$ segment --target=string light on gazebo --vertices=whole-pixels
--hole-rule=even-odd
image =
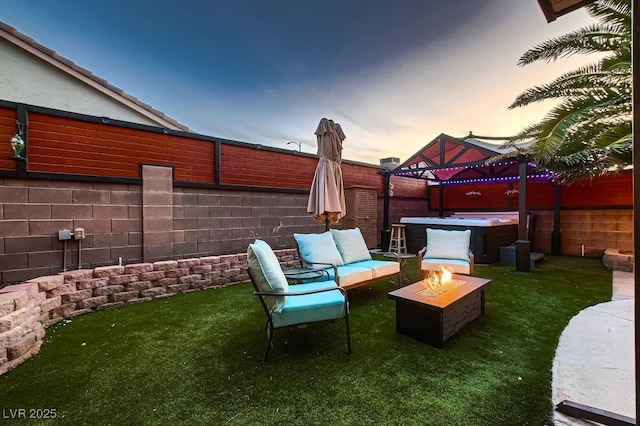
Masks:
[[[445,167],[438,167],[436,168],[427,166],[421,167],[417,167],[409,166],[404,168],[398,173],[407,172],[413,172],[423,170],[427,170],[436,172],[443,171],[465,170],[491,166],[511,166],[519,163],[516,161],[505,161],[507,162],[489,163],[483,163],[463,165],[459,166]],[[532,167],[539,167],[534,163],[531,162],[527,164]]]
[[[473,178],[457,180],[447,181],[443,181],[442,183],[447,185],[456,184],[483,183],[492,183],[503,182],[516,181],[520,178],[517,176],[508,176],[504,177],[479,178],[473,179]],[[553,173],[548,172],[543,174],[535,174],[527,175],[527,179],[546,179],[544,180],[552,179]]]

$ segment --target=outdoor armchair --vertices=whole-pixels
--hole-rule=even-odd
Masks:
[[[267,333],[267,343],[262,361],[267,360],[269,350],[272,346],[272,340],[274,329],[323,321],[331,321],[344,318],[346,326],[347,344],[348,353],[351,354],[351,348],[349,322],[349,310],[347,292],[331,280],[289,286],[283,271],[277,258],[268,244],[260,239],[249,245],[247,252],[248,260],[248,272],[255,290],[253,294],[258,297],[267,317],[266,329]]]
[[[471,230],[468,229],[463,231],[451,230],[445,230],[426,228],[426,245],[418,254],[418,261],[421,279],[425,278],[428,271],[439,271],[441,266],[445,266],[454,273],[469,275],[473,274],[474,266],[474,256],[470,248],[470,242]]]

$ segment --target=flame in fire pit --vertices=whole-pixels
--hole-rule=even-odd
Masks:
[[[439,271],[430,271],[428,276],[425,280],[425,287],[431,289],[436,290],[442,286],[449,284],[452,280],[452,271],[446,267],[441,265]]]
[[[447,268],[443,266],[441,266],[441,273],[440,282],[444,284],[448,283],[452,281],[452,271],[451,271]]]
[[[430,272],[428,277],[424,281],[424,288],[418,291],[419,294],[431,297],[435,297],[459,286],[465,283],[465,280],[453,279],[453,274],[451,270],[446,267],[441,265],[440,267],[440,271],[434,271]]]

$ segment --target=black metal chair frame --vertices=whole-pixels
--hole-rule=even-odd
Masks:
[[[264,300],[264,296],[282,296],[293,297],[298,296],[338,290],[342,293],[345,299],[345,317],[348,354],[351,354],[351,345],[349,319],[349,307],[347,291],[340,287],[327,288],[300,292],[291,291],[287,292],[268,292],[260,291],[249,268],[247,269],[250,279],[255,290],[253,294],[258,297],[263,308],[267,316],[266,330],[267,332],[267,342],[263,357],[263,361],[267,361],[269,349],[273,347],[272,339],[274,329],[303,325],[308,323],[293,324],[281,327],[274,327],[272,315]],[[317,321],[315,322],[335,321],[333,320],[327,320]],[[295,287],[293,284],[290,288]]]

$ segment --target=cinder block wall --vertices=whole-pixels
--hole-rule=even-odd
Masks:
[[[173,234],[174,256],[199,255],[207,253],[231,253],[244,251],[255,238],[265,239],[273,248],[289,248],[294,247],[293,233],[324,232],[324,224],[315,221],[306,213],[308,198],[308,194],[280,193],[244,191],[220,191],[189,188],[174,188],[173,205]]]
[[[12,285],[0,289],[0,375],[10,370],[38,352],[45,335],[45,328],[65,319],[99,310],[147,301],[157,298],[169,297],[176,294],[215,288],[247,281],[247,258],[245,253],[238,254],[132,264],[124,266],[108,266],[66,272],[56,275],[37,277],[20,284]],[[283,267],[300,266],[295,259],[296,251],[292,249],[274,251]]]
[[[82,242],[82,266],[112,264],[117,263],[119,256],[130,262],[140,262],[142,234],[141,219],[141,194],[139,185],[13,179],[0,179],[0,268],[3,283],[23,281],[38,276],[55,274],[63,270],[63,243],[58,240],[58,230],[84,228],[88,237]],[[71,240],[68,244],[67,269],[78,268],[78,242]]]
[[[255,238],[262,238],[275,248],[294,248],[293,233],[323,232],[324,225],[314,221],[306,212],[308,195],[295,193],[279,193],[260,191],[238,191],[177,187],[169,186],[171,203],[168,208],[165,197],[146,191],[144,197],[142,185],[5,178],[0,180],[0,282],[5,284],[25,281],[38,276],[55,275],[63,270],[63,243],[58,240],[58,230],[84,228],[87,237],[82,242],[81,259],[78,258],[79,243],[73,239],[67,242],[67,270],[111,265],[147,262],[170,259],[180,259],[243,252]]]
[[[580,256],[584,244],[584,256],[603,256],[605,249],[614,248],[633,251],[633,209],[595,209],[593,210],[562,210],[560,216],[560,231],[562,235],[562,254]],[[532,249],[535,251],[549,253],[551,249],[551,237],[553,230],[553,211],[549,210],[532,212],[536,215],[535,234]]]

